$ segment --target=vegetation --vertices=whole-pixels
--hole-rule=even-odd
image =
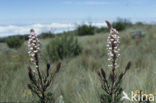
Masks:
[[[2,43],[6,41],[6,38],[2,37],[4,38],[0,38],[0,43]]]
[[[28,47],[30,59],[33,64],[35,64],[35,66],[36,72],[33,72],[31,67],[29,65],[28,68],[28,72],[29,78],[31,82],[31,83],[28,84],[28,87],[31,91],[33,93],[39,98],[38,103],[54,103],[55,101],[54,96],[53,98],[53,94],[52,92],[48,92],[47,90],[50,85],[50,83],[51,85],[54,78],[59,71],[61,66],[61,63],[59,62],[56,67],[55,71],[52,73],[48,72],[50,71],[50,63],[47,63],[46,73],[45,74],[41,72],[39,63],[40,59],[39,61],[39,55],[38,55],[40,51],[40,43],[36,34],[34,30],[32,29],[31,29],[28,43]]]
[[[103,91],[104,89],[104,95],[103,93],[100,97],[101,99],[101,103],[121,103],[121,95],[123,90],[121,86],[121,82],[123,78],[123,77],[129,69],[131,65],[131,62],[128,62],[128,63],[123,73],[122,71],[119,76],[118,76],[116,72],[118,67],[118,63],[117,59],[118,61],[120,54],[119,43],[120,45],[120,37],[118,31],[115,30],[117,29],[112,28],[112,26],[107,20],[106,22],[109,28],[110,32],[110,33],[107,39],[107,47],[108,55],[108,59],[110,62],[108,66],[111,70],[111,71],[108,77],[107,77],[106,73],[104,69],[102,69],[99,71],[97,71],[97,73],[99,76],[101,80],[102,86]]]
[[[64,58],[62,61],[62,67],[58,74],[55,78],[52,85],[48,90],[52,92],[54,97],[56,99],[56,103],[61,99],[58,97],[63,96],[64,103],[100,103],[99,95],[104,93],[101,87],[101,83],[98,76],[96,72],[99,68],[103,68],[105,70],[107,77],[110,70],[106,68],[108,63],[107,58],[106,42],[107,42],[108,33],[104,32],[98,34],[90,36],[78,36],[78,41],[83,48],[81,53],[77,56],[68,58]],[[155,73],[156,73],[155,65],[156,59],[155,55],[156,53],[156,34],[155,36],[156,29],[156,25],[134,25],[120,32],[120,52],[121,56],[118,62],[120,68],[117,69],[117,73],[123,72],[125,68],[128,61],[132,62],[131,68],[126,74],[125,78],[122,79],[121,85],[126,93],[131,93],[131,91],[140,90],[146,93],[155,93],[156,91],[155,85],[156,81]],[[27,51],[27,46],[25,42],[19,49],[9,49],[5,43],[0,43],[0,102],[31,102],[35,99],[39,99],[36,97],[34,97],[33,93],[27,88],[27,84],[31,82],[30,81],[27,75],[27,64],[29,64],[29,57]],[[131,31],[136,29],[140,29],[144,31],[147,35],[143,38],[131,39]],[[40,55],[45,55],[46,50],[46,46],[53,38],[49,39],[41,39],[41,51],[42,51]],[[45,70],[45,63],[42,59],[40,62],[40,70],[43,71]],[[50,61],[51,67],[57,65],[56,63]],[[35,67],[34,65],[30,65],[33,71]],[[125,100],[124,103],[132,103]],[[52,68],[49,71],[53,71],[56,69]]]
[[[15,36],[10,36],[10,37],[6,39],[6,44],[7,42],[8,47],[13,48],[17,48],[21,47],[22,43],[23,45],[24,40],[19,37]]]
[[[131,33],[131,35],[133,39],[137,38],[141,38],[145,36],[145,32],[144,32],[141,30],[133,30]]]
[[[60,33],[53,33],[49,31],[50,32],[44,32],[39,34],[39,38],[41,39],[52,38],[54,38],[56,34],[58,36],[65,35],[75,35],[82,36],[89,35],[93,35],[97,33],[106,32],[108,32],[108,28],[106,27],[97,27],[93,26],[90,24],[91,25],[83,24],[81,25],[79,25],[75,30],[67,31]],[[127,27],[131,27],[133,25],[129,20],[125,19],[124,19],[118,18],[120,19],[116,19],[118,20],[112,23],[113,27],[117,29],[119,31],[121,31],[127,28]],[[28,40],[28,34],[24,34],[26,35],[15,35],[13,36],[24,40]],[[2,37],[1,39],[0,37],[0,42],[6,42],[6,39],[10,38],[8,37]],[[144,23],[140,22],[138,22],[134,25],[139,25],[137,26],[142,25],[143,27]]]
[[[55,34],[51,32],[44,32],[40,34],[39,37],[40,39],[53,38]]]
[[[0,43],[7,42],[5,41],[11,38],[16,38],[24,40],[28,40],[28,35],[26,34],[24,35],[17,35],[5,37],[1,37],[0,39]]]
[[[77,27],[76,32],[77,30],[77,35],[81,36],[90,35],[94,35],[95,33],[95,27],[91,25],[88,25],[84,24],[82,25]]]
[[[101,28],[96,28],[96,33],[107,32],[110,30],[106,27],[99,27]]]
[[[119,31],[125,30],[126,28],[132,26],[132,23],[126,19],[124,19],[118,18],[120,19],[116,19],[118,20],[114,22],[113,21],[112,26],[118,30]]]
[[[73,37],[75,36],[61,35],[63,36],[57,37],[51,40],[51,42],[47,45],[46,50],[47,54],[47,58],[48,56],[50,60],[55,61],[60,59],[64,59],[64,58],[76,56],[80,54],[82,50],[82,49],[79,43],[78,42],[77,38]]]

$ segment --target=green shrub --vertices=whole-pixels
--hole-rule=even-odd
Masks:
[[[94,26],[83,24],[85,25],[78,26],[76,30],[77,31],[77,35],[81,36],[88,35],[94,35],[95,33],[95,27]]]
[[[143,26],[145,24],[142,22],[136,22],[135,25]]]
[[[9,48],[17,48],[21,47],[22,43],[23,45],[24,40],[19,37],[15,36],[11,36],[7,38],[6,41],[7,44]]]
[[[104,32],[108,32],[109,31],[107,27],[99,27],[101,28],[96,28],[96,33]]]
[[[2,43],[6,41],[6,38],[0,38],[0,43]]]
[[[10,36],[5,38],[7,39],[11,37],[18,38],[22,40],[28,40],[29,35],[27,34],[22,35],[18,34],[19,35]]]
[[[1,37],[0,40],[0,42],[3,42],[1,43],[6,42],[6,40],[10,39],[10,37],[18,38],[24,40],[28,40],[28,34],[23,34],[25,35],[17,35],[5,37]]]
[[[119,31],[121,31],[125,29],[126,27],[124,24],[124,23],[118,21],[116,22],[115,22],[111,25]]]
[[[26,35],[22,35],[21,38],[21,39],[28,40],[29,36],[28,34],[24,34]]]
[[[65,58],[66,57],[70,57],[79,55],[81,53],[82,49],[78,42],[77,38],[73,37],[75,36],[61,35],[63,36],[53,38],[52,40],[46,47],[47,56],[48,56],[50,60],[54,61]]]
[[[44,32],[40,34],[39,37],[39,38],[43,39],[48,38],[53,38],[54,36],[54,34],[50,32]]]
[[[132,23],[126,19],[122,19],[120,18],[118,19],[117,20],[117,21],[112,23],[112,26],[118,30],[119,31],[125,30],[126,28],[132,26]]]
[[[71,36],[76,34],[76,30],[69,30],[71,31],[66,31],[59,33],[56,34],[57,37],[66,35],[70,36],[69,35]]]

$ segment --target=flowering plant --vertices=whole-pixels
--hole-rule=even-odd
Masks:
[[[120,102],[120,95],[122,91],[122,89],[120,85],[121,83],[121,81],[123,77],[129,69],[131,65],[131,61],[130,63],[129,61],[126,67],[124,72],[122,72],[117,78],[117,73],[116,75],[115,71],[118,67],[117,61],[120,55],[119,53],[120,49],[119,50],[120,39],[118,31],[112,27],[112,26],[107,20],[106,22],[110,31],[110,33],[107,40],[108,59],[108,61],[111,63],[107,66],[111,69],[111,72],[109,76],[108,75],[108,79],[104,70],[105,69],[102,69],[98,71],[97,72],[97,73],[99,76],[101,80],[102,84],[102,88],[105,92],[107,94],[102,95],[101,98],[101,102],[104,103],[106,102],[111,103],[118,103],[119,100]]]
[[[28,51],[29,49],[28,54],[29,52],[31,62],[35,65],[37,72],[38,73],[35,73],[33,72],[31,67],[29,65],[28,68],[28,72],[29,78],[31,82],[32,83],[28,84],[28,88],[30,89],[32,93],[36,94],[39,97],[40,101],[38,102],[42,103],[46,103],[48,102],[53,103],[54,101],[53,97],[52,99],[53,94],[49,92],[47,94],[47,89],[53,81],[54,78],[57,72],[58,73],[59,71],[61,66],[61,62],[58,63],[54,72],[53,73],[49,73],[50,65],[50,63],[47,63],[47,67],[46,74],[42,73],[41,72],[39,66],[39,57],[38,53],[40,52],[40,43],[38,38],[34,30],[32,29],[31,28],[30,33],[28,44]]]

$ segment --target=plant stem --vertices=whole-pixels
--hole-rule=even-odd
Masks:
[[[45,103],[45,95],[44,91],[45,93],[44,86],[42,80],[41,74],[39,69],[39,65],[38,54],[36,52],[35,56],[36,64],[36,68],[38,72],[39,80],[40,78],[41,88],[42,88],[41,91],[43,101],[41,102]]]

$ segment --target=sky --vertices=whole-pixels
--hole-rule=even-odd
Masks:
[[[74,29],[76,24],[77,25],[83,23],[92,22],[94,25],[99,26],[103,26],[105,25],[104,21],[106,20],[113,21],[120,17],[121,18],[126,18],[132,21],[132,22],[141,21],[151,23],[156,22],[156,0],[0,0],[0,14],[1,12],[0,21],[0,36],[6,36],[16,34],[22,34],[29,33],[29,29],[34,28],[36,29],[37,33],[48,31],[60,32],[64,30],[70,30]]]

